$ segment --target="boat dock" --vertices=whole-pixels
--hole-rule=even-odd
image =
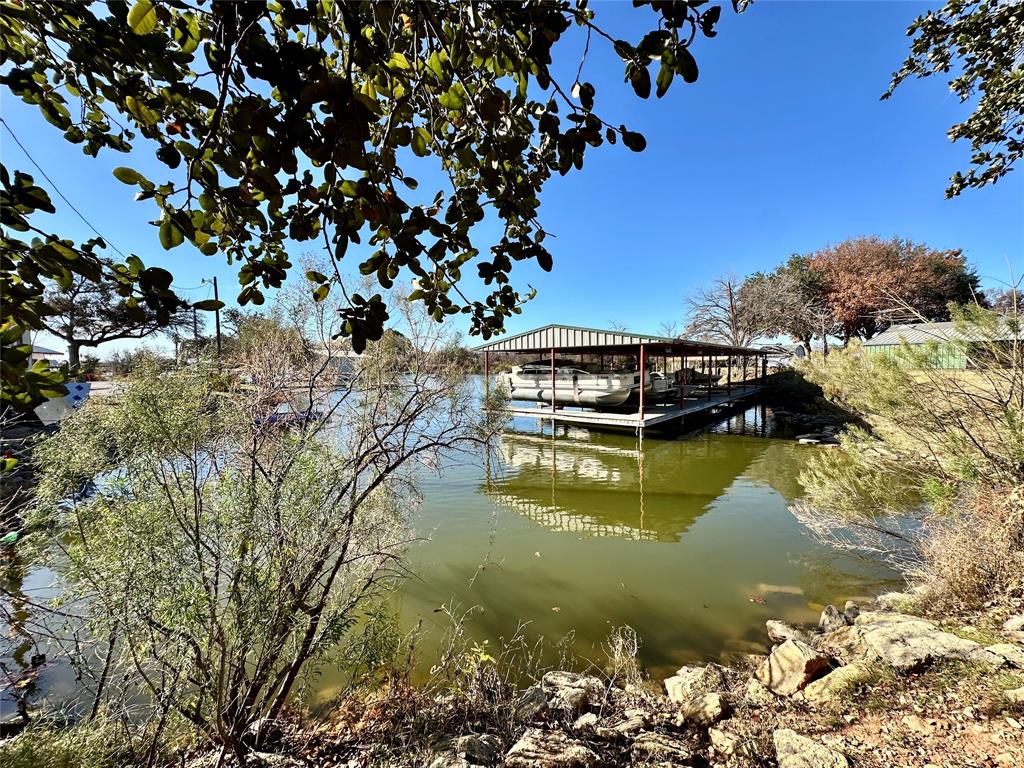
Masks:
[[[767,385],[767,354],[761,349],[673,337],[653,336],[561,325],[550,325],[535,330],[497,339],[474,349],[484,357],[485,386],[491,386],[492,364],[506,366],[530,360],[532,366],[550,367],[550,381],[544,384],[543,400],[535,403],[513,400],[508,406],[513,415],[597,428],[636,430],[685,428],[686,421],[703,419],[717,411],[737,407],[756,398]],[[558,387],[557,368],[568,360],[578,366],[601,371],[612,370],[657,371],[675,381],[666,399],[664,390],[659,402],[645,401],[645,391],[641,385],[634,408],[622,409],[578,406],[554,402]]]
[[[521,403],[512,403],[508,409],[512,415],[530,417],[555,422],[616,429],[639,430],[654,428],[684,428],[687,420],[710,415],[713,411],[735,407],[746,401],[752,400],[764,389],[758,383],[733,386],[731,391],[716,392],[713,387],[710,397],[698,398],[686,398],[683,404],[649,406],[642,412],[624,413],[561,407],[552,410],[549,405],[539,403],[531,406]]]

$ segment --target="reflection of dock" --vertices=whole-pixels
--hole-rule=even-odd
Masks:
[[[551,530],[572,533],[584,537],[612,537],[638,541],[678,541],[697,518],[701,517],[765,448],[763,441],[726,441],[710,439],[641,441],[632,436],[594,433],[590,439],[579,433],[569,439],[506,431],[502,436],[499,448],[500,464],[505,471],[498,476],[489,475],[482,491],[494,501]],[[566,428],[574,432],[583,432],[577,427]]]
[[[564,408],[553,410],[546,404],[528,406],[513,403],[508,409],[512,415],[540,418],[554,422],[635,430],[640,428],[665,427],[672,425],[684,425],[688,418],[705,417],[715,411],[736,406],[755,397],[762,389],[761,385],[737,384],[727,389],[720,387],[712,389],[707,397],[686,398],[681,405],[661,405],[647,406],[643,412],[620,413]]]
[[[594,517],[554,506],[531,502],[511,494],[491,493],[490,498],[496,502],[522,515],[533,522],[553,531],[573,533],[584,537],[607,537],[637,540],[658,540],[658,532],[621,524],[604,523]]]

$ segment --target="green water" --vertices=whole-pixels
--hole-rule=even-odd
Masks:
[[[557,645],[594,660],[612,628],[629,624],[642,638],[641,660],[653,677],[670,675],[681,664],[767,650],[764,620],[814,621],[824,604],[879,592],[895,576],[879,564],[840,555],[810,539],[788,511],[788,504],[802,494],[797,475],[813,448],[773,436],[770,413],[759,406],[699,433],[668,440],[601,433],[564,425],[555,429],[527,417],[512,422],[493,458],[469,457],[422,482],[423,504],[415,519],[421,542],[412,546],[408,558],[414,574],[397,599],[403,628],[422,624],[425,630],[418,653],[428,665],[449,621],[439,606],[478,607],[466,623],[470,637],[496,645],[525,621],[530,639],[544,638],[552,662]],[[320,679],[320,696],[327,697],[337,688],[328,669]]]

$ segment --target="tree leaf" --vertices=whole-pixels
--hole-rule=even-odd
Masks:
[[[624,144],[630,149],[635,152],[642,152],[646,147],[647,143],[645,138],[641,133],[624,130],[622,133],[622,139]]]
[[[191,304],[191,308],[202,311],[213,311],[221,309],[225,306],[224,302],[212,299],[206,299]]]
[[[155,31],[157,24],[157,19],[155,6],[152,0],[137,0],[129,12],[127,18],[128,25],[133,33],[140,36],[150,34]]]
[[[145,178],[133,169],[126,167],[119,167],[114,169],[113,174],[115,178],[125,184],[132,185],[136,185]]]
[[[165,250],[169,250],[181,244],[184,240],[184,236],[181,230],[169,219],[165,219],[161,224],[159,228],[159,236],[161,244]]]

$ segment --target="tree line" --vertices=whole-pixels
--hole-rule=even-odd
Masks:
[[[794,254],[770,272],[759,271],[742,278],[730,274],[716,278],[711,284],[700,288],[686,298],[687,320],[683,335],[744,346],[766,338],[788,336],[810,353],[814,341],[819,341],[827,354],[830,340],[870,339],[894,323],[950,320],[950,306],[976,302],[984,306],[1000,301],[997,292],[981,293],[977,275],[960,250],[941,250],[900,238],[885,239],[875,236],[854,238],[805,254]]]

